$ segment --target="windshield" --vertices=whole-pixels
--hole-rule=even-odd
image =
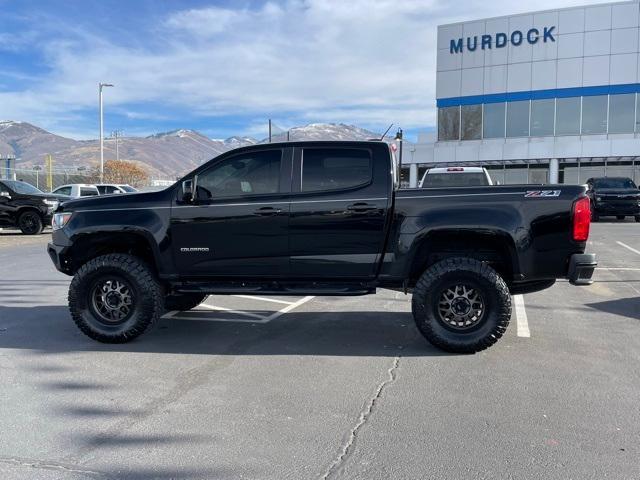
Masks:
[[[6,180],[4,181],[5,185],[17,193],[22,194],[43,194],[43,192],[29,184],[21,181],[16,181]]]
[[[636,189],[637,187],[631,179],[627,178],[615,178],[607,177],[607,178],[594,179],[594,185],[596,188],[623,189]]]
[[[446,187],[484,186],[489,185],[487,178],[483,173],[480,172],[476,173],[437,173],[425,175],[422,186],[423,188]]]

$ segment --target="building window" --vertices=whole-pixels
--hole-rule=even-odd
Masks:
[[[462,120],[461,131],[461,140],[475,140],[481,138],[482,120],[482,105],[466,105],[461,107],[461,116]]]
[[[556,101],[556,135],[578,135],[580,132],[580,113],[581,97],[572,97],[570,98],[558,98]]]
[[[491,103],[484,105],[483,122],[483,138],[500,138],[505,136],[505,103]]]
[[[524,137],[529,135],[529,101],[523,101],[507,102],[506,134],[507,137]]]
[[[455,140],[459,140],[460,136],[460,107],[458,106],[452,107],[440,108],[438,111],[438,138],[440,141]]]
[[[621,94],[617,95],[611,95],[609,99],[609,133],[633,133],[634,129],[635,103],[635,94]]]
[[[530,125],[531,131],[531,136],[549,136],[554,134],[554,121],[555,99],[542,99],[540,100],[533,100],[531,103],[531,121]]]
[[[607,133],[607,110],[608,98],[605,94],[604,96],[587,96],[582,98],[582,134],[603,134]]]

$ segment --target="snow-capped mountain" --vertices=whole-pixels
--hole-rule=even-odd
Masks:
[[[144,137],[120,137],[119,142],[119,154],[121,159],[134,160],[148,165],[151,174],[155,176],[173,177],[183,174],[216,156],[226,151],[244,146],[268,142],[268,137],[260,140],[244,136],[233,136],[223,140],[210,138],[196,131],[187,129],[172,130]],[[26,166],[43,165],[45,155],[52,154],[55,165],[88,166],[97,165],[99,161],[99,140],[80,141],[56,135],[26,122],[12,121],[0,121],[0,157],[9,154],[16,156],[16,164]],[[364,140],[379,137],[381,133],[376,133],[351,125],[327,123],[317,123],[289,129],[289,139],[293,141],[330,140]],[[115,143],[113,139],[105,139],[105,159],[115,159]],[[272,136],[272,141],[287,141],[287,132]]]

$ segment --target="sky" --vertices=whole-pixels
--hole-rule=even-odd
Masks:
[[[330,0],[236,1],[173,0],[0,0],[0,120],[27,121],[57,134],[78,139],[98,138],[98,82],[115,84],[104,91],[105,133],[120,129],[128,136],[145,135],[182,128],[197,130],[214,139],[238,135],[265,138],[269,117],[282,129],[319,122],[342,122],[381,132],[391,123],[403,128],[410,139],[435,127],[435,73],[437,24],[584,4],[586,0],[538,0],[534,2],[514,2],[510,0]]]

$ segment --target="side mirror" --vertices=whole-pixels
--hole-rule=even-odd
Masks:
[[[197,174],[192,179],[184,180],[182,183],[182,200],[185,202],[192,203],[196,200],[197,182]]]

